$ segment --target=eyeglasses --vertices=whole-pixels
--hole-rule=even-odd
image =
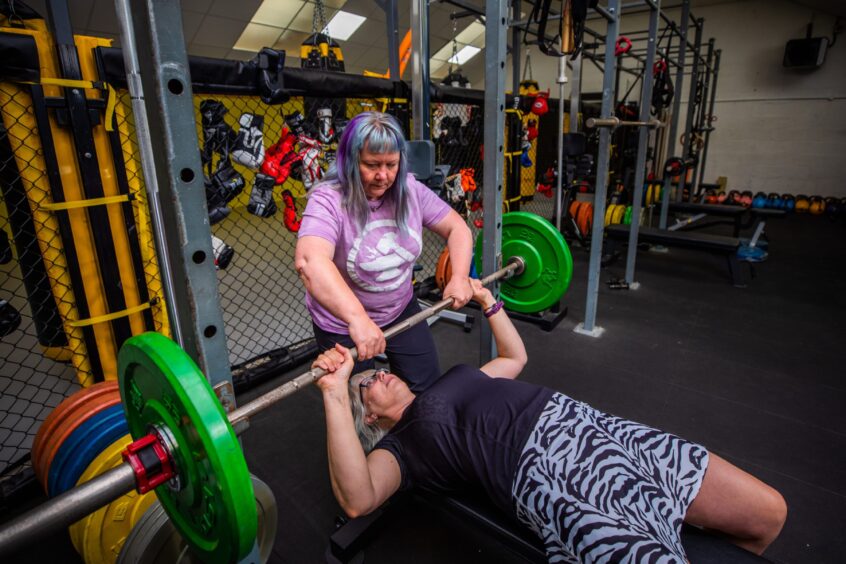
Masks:
[[[363,390],[368,388],[374,384],[378,378],[380,381],[389,371],[385,369],[378,369],[372,374],[362,379],[359,383],[359,387],[360,397],[362,404],[364,404],[363,395]]]

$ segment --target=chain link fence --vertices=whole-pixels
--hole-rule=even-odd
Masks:
[[[312,341],[311,319],[304,305],[304,290],[292,263],[306,193],[332,161],[341,130],[354,115],[371,110],[408,112],[408,102],[379,98],[324,98],[294,97],[282,104],[267,105],[256,96],[196,94],[194,102],[201,159],[206,183],[207,208],[195,211],[209,214],[230,362],[237,378],[298,350],[313,353],[301,346]],[[73,291],[93,285],[86,272],[97,265],[79,264],[78,232],[81,226],[90,227],[85,208],[56,209],[56,177],[50,175],[51,165],[30,88],[4,82],[0,86],[0,108],[3,118],[0,134],[0,420],[0,474],[26,458],[40,423],[63,398],[103,377],[103,366],[93,363],[91,341],[100,324],[75,323],[97,315],[78,311],[83,303]],[[450,166],[441,194],[477,233],[482,226],[483,125],[481,105],[434,102],[431,113],[437,163]],[[152,229],[128,92],[117,89],[110,159],[128,194],[120,208],[132,210],[126,225],[137,246],[137,268],[149,294],[153,330],[169,334]],[[424,246],[414,281],[432,280],[444,243],[438,236],[424,229]],[[547,198],[536,195],[538,174],[535,166],[524,168],[520,190],[523,206],[539,208],[546,217]],[[536,159],[538,142],[527,149],[528,158]],[[144,325],[133,324],[134,334],[145,330]],[[77,158],[74,153],[56,158]]]

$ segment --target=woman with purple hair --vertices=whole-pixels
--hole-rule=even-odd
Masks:
[[[423,246],[422,231],[424,227],[445,238],[451,257],[453,274],[444,290],[444,297],[454,297],[454,310],[464,306],[473,296],[469,275],[472,252],[472,235],[464,220],[447,204],[409,173],[404,134],[393,116],[376,112],[365,112],[350,120],[339,140],[336,161],[309,194],[298,237],[294,264],[306,288],[306,305],[312,317],[315,336],[320,350],[332,349],[336,342],[348,347],[355,346],[358,352],[356,371],[375,367],[375,355],[386,353],[393,373],[405,378],[412,390],[421,392],[441,376],[435,343],[426,324],[418,324],[386,343],[382,329],[421,311],[412,290],[412,271]]]

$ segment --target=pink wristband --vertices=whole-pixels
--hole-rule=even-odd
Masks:
[[[484,310],[484,314],[486,318],[489,318],[498,312],[505,304],[501,301],[497,301],[496,303],[486,310]]]

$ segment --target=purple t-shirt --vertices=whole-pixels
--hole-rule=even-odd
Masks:
[[[342,193],[332,184],[324,183],[317,186],[309,193],[298,236],[318,236],[335,245],[333,260],[341,275],[368,313],[373,322],[382,327],[395,320],[412,298],[411,276],[414,264],[422,250],[422,228],[434,226],[448,214],[450,207],[430,189],[416,180],[409,174],[407,180],[409,191],[408,234],[403,237],[395,220],[395,206],[391,199],[383,199],[382,205],[375,210],[371,208],[370,217],[360,233],[352,217],[342,209]],[[347,324],[334,316],[307,292],[306,304],[314,322],[320,329],[332,333],[349,334]]]

